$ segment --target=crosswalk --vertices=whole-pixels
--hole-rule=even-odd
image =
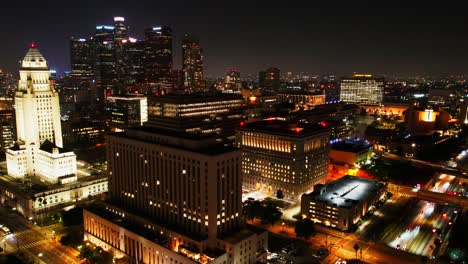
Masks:
[[[22,245],[20,245],[19,249],[21,250],[30,248],[42,245],[43,244],[50,242],[49,240],[38,240],[40,241],[36,241],[28,244]]]
[[[28,234],[34,231],[30,229],[25,229],[27,230],[17,231],[19,232],[14,232],[12,233],[16,236],[20,236],[26,234]]]

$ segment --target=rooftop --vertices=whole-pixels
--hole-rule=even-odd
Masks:
[[[385,187],[382,182],[347,175],[337,180],[325,185],[315,187],[313,192],[304,195],[311,197],[314,200],[323,202],[334,206],[346,208],[350,208],[359,203],[366,200],[375,195],[383,188]]]
[[[284,121],[278,120],[264,120],[250,123],[242,123],[239,130],[248,131],[253,131],[263,133],[276,134],[276,135],[293,137],[302,138],[310,136],[328,132],[329,130],[326,121],[319,124],[301,124],[293,122]]]
[[[369,142],[363,140],[359,140],[355,139],[355,140],[350,139],[352,140],[347,140],[338,142],[331,145],[331,149],[334,150],[348,152],[358,153],[365,150],[369,149],[371,146]]]
[[[209,155],[217,155],[238,150],[237,148],[226,146],[217,142],[215,137],[212,135],[208,135],[161,129],[159,128],[148,126],[137,126],[139,127],[134,127],[124,132],[118,132],[109,134],[114,136],[159,144],[171,147],[175,147],[189,151]],[[157,136],[163,136],[164,138],[163,142],[155,138],[153,142],[147,137],[146,137],[138,132],[153,134]]]
[[[239,94],[214,93],[195,93],[193,94],[171,94],[160,96],[155,96],[148,98],[150,101],[155,102],[171,103],[188,104],[198,103],[205,102],[211,102],[227,100],[243,100],[242,96]]]

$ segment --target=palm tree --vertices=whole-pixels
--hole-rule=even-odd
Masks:
[[[358,251],[360,247],[359,248],[358,244],[354,244],[353,248],[355,252],[356,258],[357,260],[357,251]]]

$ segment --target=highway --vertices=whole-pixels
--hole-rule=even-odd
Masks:
[[[391,247],[412,253],[418,255],[427,256],[431,256],[434,249],[434,243],[435,239],[447,240],[450,234],[451,226],[456,219],[458,212],[456,208],[432,203],[425,201],[418,201],[415,205],[396,222],[386,227],[380,238],[384,243]]]

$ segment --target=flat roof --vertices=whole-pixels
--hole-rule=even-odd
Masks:
[[[300,138],[304,138],[310,136],[328,132],[330,130],[326,123],[323,123],[323,125],[317,124],[304,124],[300,123],[277,120],[261,120],[263,121],[258,121],[244,124],[237,130],[242,131],[250,131],[262,133],[273,134],[284,136]]]
[[[337,180],[320,187],[318,186],[314,188],[314,192],[305,195],[316,201],[320,201],[337,207],[349,208],[378,194],[378,191],[385,187],[382,182],[347,175]]]
[[[124,132],[116,132],[108,134],[113,136],[146,142],[179,149],[197,153],[209,155],[217,155],[234,151],[238,151],[238,149],[231,146],[226,146],[222,143],[218,143],[213,135],[204,135],[202,134],[167,130],[149,126],[136,126],[138,127],[133,127]],[[166,137],[171,140],[164,142],[160,142],[158,141],[152,142],[148,139],[131,132],[142,132]],[[190,143],[191,140],[194,144],[193,145],[185,144],[179,140],[188,140],[184,143]]]
[[[148,100],[152,102],[170,103],[187,104],[207,102],[211,102],[227,100],[243,100],[242,95],[238,94],[214,93],[196,93],[192,94],[171,94],[160,96],[154,96],[148,97]]]
[[[331,145],[331,149],[334,150],[347,152],[358,153],[367,149],[371,148],[371,144],[367,141],[363,140],[344,140],[346,141],[342,141],[332,144]]]

